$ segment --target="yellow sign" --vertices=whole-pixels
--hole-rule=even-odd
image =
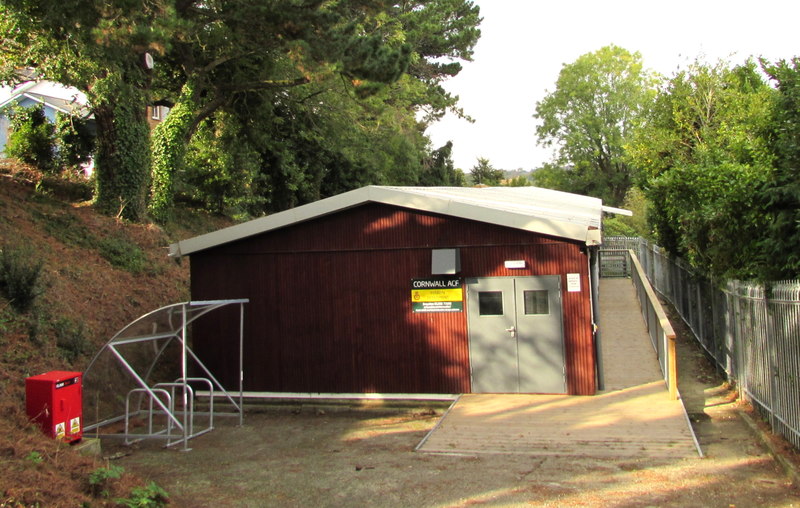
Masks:
[[[412,279],[411,290],[412,311],[415,313],[422,312],[463,312],[463,292],[461,279],[457,277],[443,277],[439,278]]]
[[[461,288],[456,289],[434,289],[412,290],[412,302],[448,302],[463,301],[463,293]]]

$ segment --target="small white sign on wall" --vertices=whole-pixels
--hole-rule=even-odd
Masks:
[[[576,273],[567,273],[567,292],[581,292],[581,285],[580,274]]]

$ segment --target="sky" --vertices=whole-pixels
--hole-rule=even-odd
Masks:
[[[800,56],[800,39],[796,27],[800,14],[800,2],[793,0],[729,1],[707,0],[674,0],[657,2],[649,0],[474,0],[482,12],[481,37],[475,48],[472,62],[463,63],[462,73],[445,83],[445,89],[460,98],[459,106],[476,121],[473,125],[450,114],[427,130],[435,149],[453,140],[453,159],[456,167],[468,172],[480,157],[488,159],[494,168],[508,170],[518,169],[531,170],[553,159],[551,150],[537,145],[535,111],[536,103],[553,91],[562,65],[574,62],[580,56],[612,44],[641,54],[644,66],[668,77],[698,59],[710,63],[723,59],[735,64],[742,63],[750,56],[762,56],[772,61]]]

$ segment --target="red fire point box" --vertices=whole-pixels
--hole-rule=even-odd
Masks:
[[[82,436],[82,372],[52,371],[43,374],[26,378],[26,408],[28,417],[33,421],[39,423],[45,433],[52,438],[70,442],[80,440]]]

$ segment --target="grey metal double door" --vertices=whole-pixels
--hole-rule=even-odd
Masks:
[[[566,393],[565,362],[561,298],[561,277],[553,276],[481,278],[467,280],[469,343],[473,393]]]

